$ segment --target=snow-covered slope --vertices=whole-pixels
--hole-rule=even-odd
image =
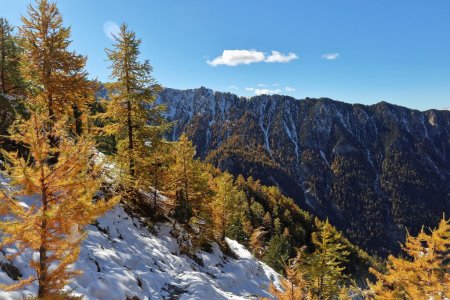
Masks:
[[[278,285],[279,275],[266,265],[255,259],[243,246],[232,240],[226,240],[238,259],[225,256],[215,243],[212,253],[200,252],[196,254],[204,264],[195,263],[191,258],[179,254],[179,248],[175,238],[170,233],[172,226],[168,224],[160,224],[150,231],[138,220],[129,216],[121,206],[117,207],[98,220],[98,224],[89,226],[87,239],[83,242],[79,260],[74,267],[83,271],[68,288],[72,289],[76,295],[83,295],[86,299],[99,300],[152,299],[255,299],[259,297],[270,297],[266,290],[270,282],[275,281]],[[12,261],[24,278],[33,275],[33,271],[26,266],[34,253],[27,252]],[[36,284],[22,291],[7,293],[0,291],[0,299],[22,299],[26,295],[35,294],[37,288]],[[0,269],[0,283],[9,284],[14,282]],[[0,252],[0,262],[5,262],[4,256]],[[15,249],[6,249],[7,252]]]

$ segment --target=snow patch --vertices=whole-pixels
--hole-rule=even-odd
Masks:
[[[100,218],[96,224],[87,226],[87,238],[83,241],[79,259],[73,267],[83,271],[66,289],[73,290],[75,294],[91,300],[121,300],[136,297],[142,300],[176,297],[180,299],[257,299],[261,297],[272,297],[267,291],[268,285],[272,282],[279,286],[280,275],[263,263],[254,258],[244,247],[235,241],[228,239],[226,241],[238,259],[231,258],[224,255],[217,244],[213,244],[213,253],[198,252],[196,256],[203,261],[203,265],[198,264],[185,255],[181,255],[175,238],[170,235],[172,224],[157,224],[154,229],[158,234],[153,234],[137,219],[132,217],[119,205]],[[38,254],[26,250],[22,255],[15,258],[12,262],[25,278],[35,273],[28,266],[29,259],[38,258]],[[14,292],[0,292],[0,299],[18,300],[37,292],[37,282],[23,290]],[[0,270],[0,283],[9,284],[15,282]],[[5,254],[16,252],[15,248],[5,248]],[[6,260],[0,253],[0,261]]]

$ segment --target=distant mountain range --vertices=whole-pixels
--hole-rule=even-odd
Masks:
[[[165,89],[161,94],[158,101],[167,105],[167,119],[176,122],[168,137],[175,140],[184,132],[192,139],[197,148],[197,156],[236,175],[252,176],[265,184],[275,185],[292,198],[303,208],[322,218],[329,218],[331,222],[344,232],[351,241],[372,253],[383,255],[397,251],[399,247],[397,241],[404,241],[406,228],[415,234],[422,226],[436,226],[443,213],[448,216],[450,211],[450,111],[441,110],[417,111],[383,102],[369,106],[357,104],[352,105],[324,98],[298,100],[288,96],[264,95],[249,98],[239,97],[230,93],[215,92],[204,87],[187,90]]]

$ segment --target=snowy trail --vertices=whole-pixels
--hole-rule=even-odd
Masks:
[[[245,248],[235,241],[226,240],[238,259],[227,257],[221,252],[217,244],[214,244],[212,253],[198,252],[197,256],[203,260],[203,267],[185,255],[179,255],[178,243],[170,234],[171,224],[160,224],[156,226],[157,234],[153,234],[136,219],[129,216],[120,205],[99,219],[97,224],[88,226],[88,235],[82,246],[80,258],[74,267],[83,271],[68,288],[72,289],[76,295],[81,295],[93,300],[108,300],[143,299],[168,299],[177,295],[181,299],[256,299],[260,297],[270,297],[266,290],[271,281],[278,283],[279,275],[268,266],[254,258]],[[33,275],[33,270],[27,267],[27,263],[34,254],[27,251],[12,262],[20,271],[24,278]],[[25,290],[10,293],[0,292],[0,299],[13,300],[23,299],[23,296],[35,294],[38,285],[34,284]],[[10,284],[14,282],[0,269],[0,283]],[[6,260],[0,252],[0,262]],[[15,251],[10,248],[6,252]]]

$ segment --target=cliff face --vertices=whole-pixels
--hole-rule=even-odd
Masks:
[[[285,96],[259,96],[248,99],[228,93],[215,92],[205,88],[189,90],[164,89],[159,98],[159,102],[167,104],[167,118],[175,123],[169,137],[176,140],[183,131],[191,138],[196,146],[198,156],[231,173],[252,176],[265,184],[276,185],[302,207],[323,218],[328,217],[333,224],[343,231],[351,241],[365,249],[383,255],[398,250],[398,241],[403,241],[406,228],[415,234],[422,225],[435,227],[444,212],[448,215],[450,210],[450,111],[433,110],[421,112],[383,102],[370,106],[348,104],[323,98],[298,100]]]

